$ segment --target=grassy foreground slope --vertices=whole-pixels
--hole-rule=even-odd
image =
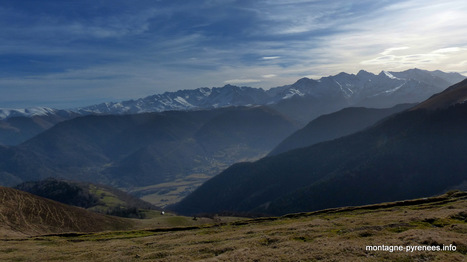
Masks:
[[[19,261],[40,260],[57,261],[191,261],[195,260],[212,261],[315,261],[319,260],[332,261],[465,261],[467,257],[467,192],[457,192],[438,197],[380,204],[358,207],[337,208],[307,213],[293,214],[275,218],[263,218],[211,225],[145,230],[110,232],[86,234],[45,236],[20,239],[0,239],[0,260]],[[455,246],[457,251],[418,251],[410,252],[366,251],[368,245],[427,246]]]
[[[61,180],[53,178],[49,178],[44,180],[25,182],[18,185],[14,188],[39,196],[69,205],[80,207],[99,213],[122,217],[135,218],[143,218],[143,210],[156,210],[158,208],[123,191],[108,186],[83,182]]]
[[[146,219],[123,218],[95,213],[83,208],[64,204],[56,201],[11,188],[0,187],[0,238],[6,239],[59,234],[72,235],[96,232],[123,230],[133,230],[147,228],[167,228],[181,226],[200,226],[215,223],[225,223],[242,219],[233,217],[217,217],[219,216],[197,218],[181,216],[170,213],[161,214],[160,211],[152,210],[139,210]],[[2,244],[0,242],[0,254]]]
[[[66,205],[58,202],[33,195],[22,191],[4,187],[0,187],[0,237],[37,235],[42,234],[73,232],[92,232],[108,230],[119,230],[133,228],[133,222],[129,220],[97,214],[81,208]]]

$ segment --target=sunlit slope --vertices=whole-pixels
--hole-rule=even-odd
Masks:
[[[118,219],[120,218],[106,216],[94,213],[81,208],[69,206],[60,203],[11,188],[0,187],[0,236],[10,236],[33,235],[57,233],[70,232],[92,232],[108,230],[118,230],[131,228],[133,224],[128,220]]]

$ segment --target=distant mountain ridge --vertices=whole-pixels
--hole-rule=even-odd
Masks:
[[[340,73],[334,76],[323,77],[318,80],[303,78],[293,84],[265,90],[261,88],[243,87],[228,85],[221,87],[189,89],[167,92],[138,99],[119,102],[110,102],[78,108],[65,110],[60,110],[43,107],[37,107],[25,109],[0,109],[0,119],[23,116],[30,117],[40,115],[79,113],[83,115],[92,114],[129,114],[175,110],[206,109],[233,106],[268,105],[297,96],[303,97],[308,96],[316,98],[344,98],[348,105],[370,106],[374,107],[375,102],[379,108],[396,105],[389,102],[377,104],[382,98],[405,96],[405,101],[400,101],[395,104],[419,102],[455,83],[462,81],[466,77],[457,73],[446,73],[438,70],[434,71],[429,71],[417,69],[411,69],[401,72],[393,72],[383,71],[378,75],[362,70],[356,74]]]
[[[429,71],[417,69],[412,69],[401,72],[391,72],[383,71],[377,75],[362,70],[356,74],[341,73],[334,76],[323,77],[318,80],[303,78],[291,85],[286,85],[265,90],[261,88],[243,87],[228,85],[221,87],[189,89],[172,92],[167,92],[138,99],[119,102],[111,102],[72,109],[62,110],[40,107],[24,109],[0,109],[0,144],[7,145],[18,145],[58,123],[79,116],[101,114],[135,114],[166,111],[197,110],[220,108],[234,106],[249,106],[266,105],[296,121],[303,126],[320,115],[327,114],[349,107],[389,108],[401,103],[418,103],[454,84],[463,80],[464,76],[457,73],[447,73],[440,71]]]
[[[61,115],[71,113],[71,111],[65,110],[60,110],[44,107],[33,107],[29,108],[21,109],[1,108],[0,111],[0,119],[5,119],[15,117],[27,117],[40,116],[56,114]]]
[[[295,96],[321,98],[343,98],[347,105],[342,107],[352,105],[386,107],[397,104],[419,102],[436,93],[440,92],[449,86],[466,78],[458,73],[445,73],[441,71],[429,71],[417,69],[413,69],[401,72],[391,72],[383,71],[377,75],[361,70],[357,75],[344,73],[315,80],[304,77],[293,84],[265,90],[261,88],[243,87],[228,85],[223,87],[205,88],[199,88],[192,90],[181,90],[174,92],[167,92],[139,99],[120,102],[105,103],[77,109],[76,111],[83,114],[94,113],[117,114],[152,112],[158,112],[172,110],[205,109],[232,106],[265,105],[271,105],[283,100],[287,100]],[[382,104],[380,100],[391,100]]]

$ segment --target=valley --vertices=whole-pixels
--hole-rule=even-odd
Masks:
[[[297,126],[294,122],[273,110],[265,107],[236,107],[211,110],[189,111],[174,111],[133,115],[106,115],[78,117],[61,123],[16,147],[0,147],[0,180],[3,185],[12,186],[23,181],[41,180],[50,177],[105,184],[131,191],[152,185],[172,183],[184,183],[188,189],[180,189],[176,196],[177,200],[196,186],[238,161],[255,160],[265,155],[282,139],[294,131]],[[153,194],[145,188],[137,195],[146,194]],[[161,200],[152,204],[163,206],[167,204]]]
[[[148,186],[133,188],[129,192],[130,194],[141,197],[141,199],[162,208],[177,203],[197,188],[203,183],[212,177],[204,174],[192,174],[174,181]]]

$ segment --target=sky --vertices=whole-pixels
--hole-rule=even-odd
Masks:
[[[406,0],[402,1],[372,0],[180,0],[20,0],[1,0],[0,8],[0,108],[19,108],[39,106],[69,108],[105,102],[133,99],[168,91],[223,86],[227,84],[269,88],[293,83],[302,77],[317,78],[336,74],[340,72],[355,73],[362,69],[374,73],[384,70],[401,71],[412,68],[457,72],[467,75],[467,0]]]

